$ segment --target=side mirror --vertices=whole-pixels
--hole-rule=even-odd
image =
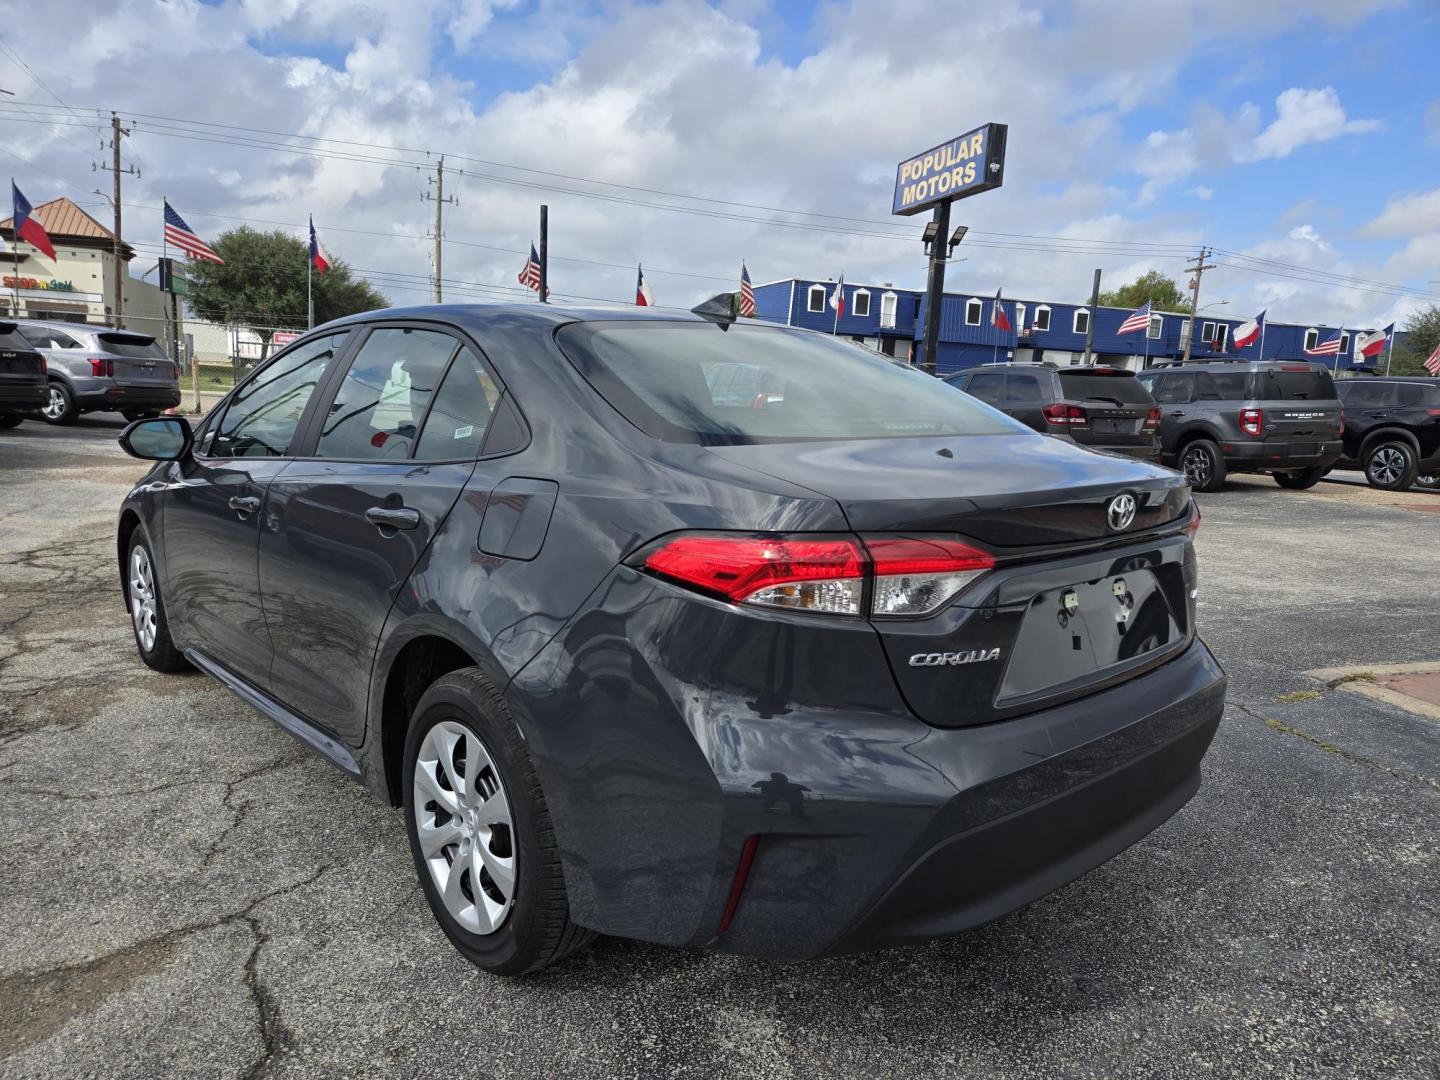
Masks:
[[[182,417],[166,416],[138,420],[128,425],[119,438],[119,444],[126,453],[133,457],[146,460],[177,460],[190,451],[193,437],[189,421]]]

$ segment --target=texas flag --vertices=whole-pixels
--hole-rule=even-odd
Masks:
[[[1001,297],[1001,290],[997,288],[997,293],[992,305],[991,325],[1007,333],[1011,328],[1011,323],[1004,308]]]
[[[1257,316],[1236,328],[1232,336],[1232,341],[1236,348],[1245,348],[1259,340],[1267,311],[1263,310]]]
[[[828,304],[836,313],[836,321],[840,317],[844,315],[845,309],[844,286],[843,273],[838,280],[836,286],[829,299]]]
[[[309,250],[311,262],[316,272],[323,273],[332,267],[332,261],[327,252],[319,240],[314,226],[312,217],[309,221]]]
[[[654,306],[654,295],[643,273],[643,268],[637,263],[637,279],[635,305],[640,306]]]
[[[1383,330],[1363,332],[1357,335],[1356,344],[1356,357],[1367,359],[1377,357],[1385,350],[1386,344],[1390,336],[1394,331],[1394,323]]]
[[[53,260],[57,257],[47,232],[39,219],[33,216],[33,208],[12,180],[13,212],[12,222],[16,241],[24,240]]]

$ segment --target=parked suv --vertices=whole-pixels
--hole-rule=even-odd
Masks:
[[[28,416],[36,416],[47,399],[45,358],[19,333],[16,322],[0,320],[0,428],[11,428],[17,426]]]
[[[1180,468],[1196,490],[1206,492],[1220,489],[1228,472],[1270,473],[1280,486],[1297,490],[1312,487],[1340,457],[1343,419],[1330,372],[1318,363],[1272,362],[1216,362],[1150,369],[1139,376],[1164,411],[1159,429],[1163,462]]]
[[[1431,377],[1357,377],[1340,381],[1337,386],[1345,416],[1344,454],[1339,467],[1362,469],[1369,485],[1386,490],[1404,490],[1423,475],[1429,487],[1434,474],[1440,471],[1440,381]]]
[[[489,971],[514,975],[550,964],[598,934],[793,959],[960,933],[1029,903],[1132,845],[1189,801],[1223,710],[1226,677],[1196,632],[1195,504],[1178,473],[1045,437],[931,378],[824,333],[648,309],[449,305],[364,313],[312,331],[245,378],[193,431],[182,416],[137,420],[121,435],[122,447],[156,463],[122,503],[116,547],[139,658],[161,672],[194,665],[402,811],[423,896],[460,952]],[[711,391],[717,372],[746,392]]]
[[[1077,366],[1054,369],[1048,365],[992,364],[948,376],[944,381],[1003,411],[1034,430],[1091,447],[1149,461],[1160,459],[1157,432],[1161,413],[1147,388],[1129,370],[1103,366]]]
[[[19,332],[47,358],[49,393],[40,413],[49,424],[70,424],[82,413],[103,410],[119,411],[131,421],[178,405],[181,399],[177,365],[167,356],[154,337],[143,333],[75,323],[19,320]]]

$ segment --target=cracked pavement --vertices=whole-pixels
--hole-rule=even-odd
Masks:
[[[604,939],[566,964],[519,983],[486,978],[458,958],[433,922],[417,888],[400,817],[201,675],[161,676],[139,664],[118,594],[112,523],[120,496],[143,470],[114,446],[120,419],[99,413],[66,430],[28,423],[0,434],[0,1071],[0,1076],[868,1076],[1440,1076],[1440,724],[1305,676],[1306,669],[1440,659],[1440,552],[1434,515],[1362,501],[1297,497],[1263,480],[1201,498],[1201,628],[1231,675],[1231,701],[1194,802],[1140,845],[1032,907],[965,937],[905,949],[787,966]]]

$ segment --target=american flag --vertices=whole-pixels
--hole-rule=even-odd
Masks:
[[[1152,304],[1149,300],[1124,320],[1118,329],[1117,334],[1125,334],[1137,332],[1143,329],[1148,330],[1151,318]]]
[[[213,251],[186,223],[165,199],[164,204],[164,239],[167,244],[174,245],[188,256],[223,265],[224,260]]]
[[[751,280],[748,271],[743,260],[740,281],[738,314],[743,317],[754,317],[756,313],[754,294]]]
[[[1440,345],[1436,345],[1438,346],[1433,350],[1424,363],[1425,368],[1434,376],[1440,377]]]
[[[1304,349],[1304,354],[1312,356],[1337,356],[1341,350],[1341,341],[1344,336],[1343,324],[1333,339],[1318,343],[1312,347]]]
[[[541,286],[541,267],[537,252],[532,242],[528,261],[516,277],[519,283],[533,290],[538,294]]]

